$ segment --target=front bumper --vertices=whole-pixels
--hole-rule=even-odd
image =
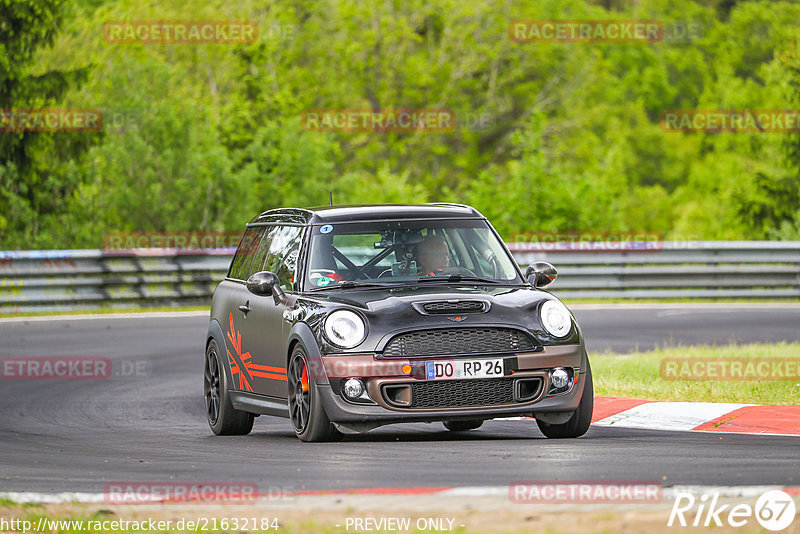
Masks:
[[[395,405],[386,394],[386,386],[457,382],[460,387],[475,379],[436,381],[427,381],[424,372],[425,361],[455,359],[438,357],[384,359],[373,354],[322,356],[325,380],[316,380],[321,401],[330,420],[335,423],[374,426],[399,422],[426,422],[465,419],[489,419],[499,417],[532,415],[533,412],[568,412],[577,409],[585,383],[584,371],[588,366],[588,360],[582,344],[546,346],[540,352],[528,352],[505,356],[505,377],[482,379],[489,381],[505,380],[515,387],[514,399],[499,405],[495,403],[485,405],[406,407]],[[549,370],[556,367],[573,368],[575,372],[571,389],[565,393],[550,396]],[[341,392],[341,384],[349,378],[360,378],[365,384],[370,404],[359,404],[345,399]],[[541,389],[538,394],[524,398],[516,394],[517,381],[534,381],[541,380]],[[488,359],[500,356],[494,355],[473,355],[465,359]]]

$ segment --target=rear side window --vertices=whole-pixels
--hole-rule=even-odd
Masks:
[[[252,274],[251,269],[254,264],[254,258],[257,256],[266,227],[251,227],[246,230],[232,261],[228,274],[229,278],[241,280],[246,280]],[[270,244],[267,243],[267,249]],[[263,255],[261,260],[263,263]]]

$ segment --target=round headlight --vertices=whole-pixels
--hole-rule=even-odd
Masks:
[[[357,314],[351,311],[345,310],[338,310],[329,314],[324,323],[324,328],[327,339],[333,344],[342,348],[351,348],[361,343],[364,339],[366,331],[365,324],[362,318]]]
[[[555,300],[548,300],[540,307],[540,316],[542,324],[549,333],[556,337],[565,337],[571,331],[572,325],[571,315],[565,305],[559,301]]]

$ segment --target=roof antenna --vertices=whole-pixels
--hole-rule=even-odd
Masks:
[[[329,205],[332,206],[333,206],[332,195],[332,191],[329,191]]]

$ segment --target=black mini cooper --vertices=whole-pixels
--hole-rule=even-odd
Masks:
[[[581,332],[566,306],[541,288],[556,279],[556,270],[544,261],[529,266],[523,275],[489,221],[473,208],[452,204],[423,205],[377,205],[269,210],[250,220],[225,278],[214,291],[206,343],[204,390],[209,425],[216,435],[248,434],[258,413],[289,418],[299,440],[323,441],[393,423],[442,421],[448,430],[465,431],[479,427],[485,419],[531,415],[547,438],[581,437],[589,428],[593,406],[592,376]]]

